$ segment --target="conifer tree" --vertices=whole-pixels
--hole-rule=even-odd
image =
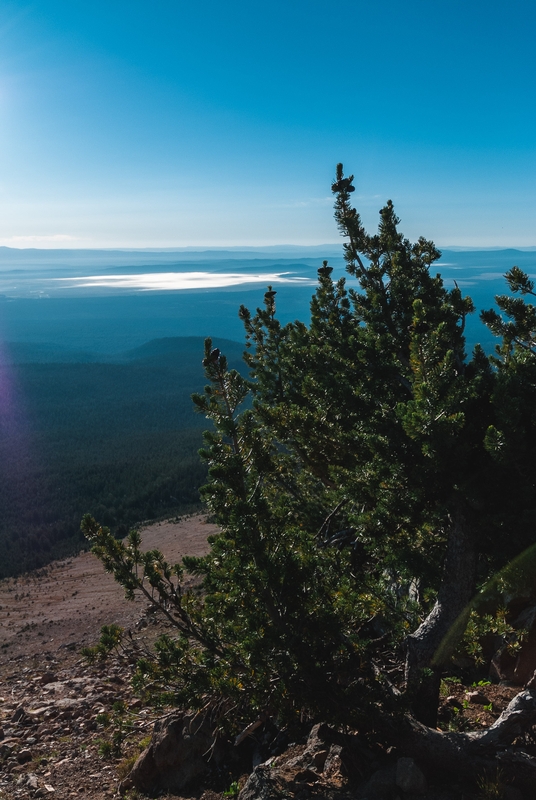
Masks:
[[[327,261],[320,267],[309,322],[279,323],[276,312],[276,293],[270,286],[257,312],[239,309],[246,333],[248,379],[228,368],[224,355],[207,339],[204,364],[209,385],[193,401],[212,423],[202,455],[209,465],[209,481],[201,493],[222,532],[212,538],[210,554],[172,568],[156,550],[143,554],[136,532],[123,544],[88,517],[83,526],[98,556],[130,593],[140,591],[157,600],[177,634],[161,638],[153,658],[140,658],[135,679],[140,687],[149,683],[156,700],[197,708],[213,704],[223,725],[237,732],[256,718],[274,717],[282,724],[299,716],[385,730],[385,720],[410,709],[417,719],[435,728],[440,676],[459,642],[475,591],[499,568],[533,541],[535,472],[530,457],[536,434],[536,368],[534,307],[511,298],[498,298],[499,307],[510,321],[490,311],[483,318],[504,341],[492,363],[479,346],[469,359],[465,352],[464,325],[474,306],[456,287],[449,291],[430,269],[441,253],[423,237],[413,245],[401,235],[391,201],[381,210],[378,233],[369,235],[350,201],[354,186],[339,164],[334,185],[336,221],[342,234],[349,278],[334,281]],[[513,269],[508,278],[511,288],[530,295],[534,287],[524,274]],[[201,594],[183,590],[182,569],[203,577]]]

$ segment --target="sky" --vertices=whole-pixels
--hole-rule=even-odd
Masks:
[[[331,182],[339,160],[355,178],[355,202],[369,230],[376,228],[380,206],[389,198],[394,201],[404,234],[413,239],[423,234],[441,246],[505,247],[536,246],[536,47],[536,5],[525,0],[384,0],[380,3],[360,0],[204,0],[75,0],[0,1],[0,244],[12,247],[91,248],[316,244],[340,241],[332,216]]]

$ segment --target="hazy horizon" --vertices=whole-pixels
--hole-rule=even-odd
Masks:
[[[212,336],[242,342],[245,334],[237,313],[241,303],[253,309],[261,305],[267,286],[271,285],[276,291],[277,316],[283,324],[298,319],[307,322],[310,314],[310,300],[317,283],[317,271],[326,256],[333,269],[333,279],[345,277],[348,287],[358,288],[357,280],[348,275],[340,246],[284,251],[280,249],[188,251],[32,250],[0,249],[0,343],[24,342],[74,352],[67,358],[89,357],[88,353],[119,353],[157,338],[193,336]],[[536,276],[536,250],[491,249],[455,250],[444,249],[442,258],[432,265],[432,271],[441,273],[447,287],[459,286],[463,293],[471,296],[478,310],[493,307],[495,296],[508,291],[504,278],[505,272],[516,264],[531,276]],[[489,350],[493,345],[493,338],[474,313],[467,321],[468,350],[479,340]]]
[[[290,252],[297,255],[301,250],[305,253],[320,253],[324,250],[332,252],[342,253],[342,241],[309,245],[292,244],[283,242],[269,245],[199,245],[168,247],[130,247],[126,246],[104,247],[19,247],[0,245],[0,251],[13,251],[18,253],[31,252],[42,252],[48,254],[55,251],[62,254],[69,253],[95,252],[100,253],[182,253],[186,254],[201,253],[209,253],[213,255],[219,253],[273,253]],[[439,243],[434,243],[439,250],[468,252],[477,251],[512,251],[527,252],[536,251],[536,245],[517,245],[513,244],[508,246],[488,245],[475,246],[453,245],[443,245]]]
[[[37,246],[17,246],[13,244],[0,244],[0,251],[61,253],[74,252],[174,253],[257,252],[297,252],[301,251],[314,252],[329,249],[332,253],[336,249],[342,251],[343,239],[336,241],[329,241],[317,243],[296,243],[286,242],[233,244],[223,243],[157,246],[149,247],[123,245],[119,244],[112,246],[87,246],[74,247],[70,243],[62,246],[60,242],[54,241]],[[512,250],[523,252],[536,250],[536,245],[513,243],[497,245],[483,243],[476,245],[434,242],[435,246],[440,250],[459,251],[467,252],[474,251]]]

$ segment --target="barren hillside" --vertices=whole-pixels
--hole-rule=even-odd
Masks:
[[[147,603],[141,600],[127,602],[120,587],[90,552],[55,563],[37,573],[0,582],[0,798],[52,797],[56,800],[79,797],[101,800],[114,796],[121,774],[121,758],[112,759],[101,752],[106,731],[99,722],[119,698],[132,703],[136,714],[133,734],[125,749],[125,756],[136,754],[136,743],[150,732],[152,712],[140,706],[130,693],[128,667],[114,660],[104,671],[101,665],[89,666],[80,656],[80,648],[95,642],[102,625],[113,622],[130,629],[141,642],[154,638],[159,629],[152,618],[145,615]],[[202,516],[195,516],[174,522],[157,523],[142,531],[144,549],[159,548],[172,563],[184,555],[200,555],[207,551],[207,537],[217,529]]]

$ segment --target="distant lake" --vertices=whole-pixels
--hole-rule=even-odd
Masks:
[[[205,251],[52,251],[0,249],[0,336],[4,341],[40,343],[70,349],[109,353],[123,351],[153,339],[168,336],[211,336],[243,341],[243,330],[237,315],[241,303],[253,309],[261,304],[267,284],[276,289],[278,314],[283,322],[308,318],[310,298],[316,284],[316,271],[326,257],[334,268],[334,278],[346,274],[340,249],[333,244],[321,248],[266,248],[259,250]],[[503,274],[515,264],[535,277],[536,273],[536,251],[516,250],[445,250],[442,257],[431,269],[441,273],[448,288],[456,281],[462,291],[472,297],[478,309],[493,307],[495,295],[506,292]],[[474,314],[467,322],[467,336],[469,349],[479,340],[488,350],[493,344],[493,339]]]

